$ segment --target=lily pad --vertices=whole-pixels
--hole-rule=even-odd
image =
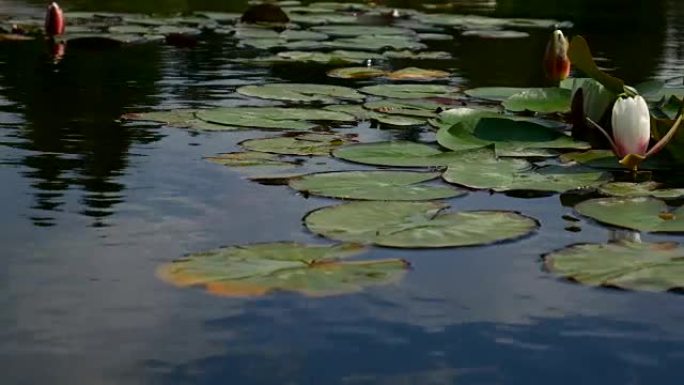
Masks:
[[[428,84],[383,84],[379,85],[367,86],[360,89],[361,92],[372,95],[400,99],[415,99],[437,97],[448,97],[452,96],[457,99],[458,88],[444,85]]]
[[[472,37],[477,37],[487,39],[515,39],[526,38],[530,36],[530,34],[526,32],[518,31],[506,30],[492,29],[488,30],[468,30],[463,32],[461,36]]]
[[[577,141],[557,130],[525,118],[511,117],[487,110],[464,108],[458,108],[445,111],[439,114],[437,120],[430,122],[440,127],[437,135],[437,139],[440,145],[455,151],[460,151],[480,148],[494,144],[498,156],[538,157],[545,157],[557,155],[550,149],[587,149],[591,146],[587,143]]]
[[[371,165],[398,167],[445,167],[461,157],[457,152],[443,152],[431,146],[414,142],[404,141],[393,141],[391,142],[383,142],[356,144],[341,147],[333,151],[333,155],[338,158],[352,162]]]
[[[387,26],[375,26],[353,25],[329,25],[327,26],[320,26],[312,27],[311,30],[335,37],[346,37],[369,36],[410,36],[415,34],[412,30]]]
[[[584,244],[576,245],[544,255],[545,267],[551,272],[573,281],[586,285],[619,288],[624,289],[660,292],[684,289],[684,249],[678,244],[673,242],[653,243],[642,243],[623,241],[609,244]]]
[[[536,89],[532,88],[513,95],[502,102],[503,106],[510,111],[529,111],[541,113],[570,112],[571,91],[563,88],[546,88]]]
[[[292,161],[287,161],[276,155],[260,152],[248,151],[250,152],[241,152],[225,153],[214,156],[206,157],[205,159],[213,163],[231,167],[261,167],[278,168],[285,167],[290,168],[295,166],[299,163]]]
[[[261,296],[280,291],[291,292],[317,297],[357,292],[368,286],[383,285],[399,281],[410,267],[406,261],[398,259],[344,262],[339,260],[366,251],[361,246],[347,244],[330,246],[324,245],[311,245],[282,242],[228,247],[189,255],[182,259],[163,265],[158,269],[157,274],[162,280],[180,287],[201,287],[211,294],[232,297],[246,297]]]
[[[332,239],[397,248],[433,248],[484,245],[519,238],[532,233],[538,228],[537,220],[509,211],[482,211],[446,212],[447,204],[436,202],[406,202],[374,201],[372,202],[354,202],[316,210],[308,214],[304,219],[307,228],[313,232]]]
[[[366,97],[355,90],[347,87],[339,86],[315,84],[285,83],[274,83],[276,84],[252,85],[238,88],[237,92],[245,96],[256,97],[266,99],[293,102],[316,102],[328,104],[336,103],[339,100],[361,101]]]
[[[190,109],[179,109],[175,110],[154,111],[139,113],[129,113],[122,116],[124,120],[157,122],[162,123],[169,127],[184,128],[195,130],[208,131],[231,131],[241,129],[238,127],[214,124],[198,119],[195,115],[198,110]]]
[[[666,203],[660,200],[648,197],[637,197],[635,198],[605,198],[588,200],[577,205],[575,209],[581,214],[607,224],[641,231],[679,233],[684,232],[684,207],[670,211]]]
[[[497,158],[492,148],[459,152],[460,159],[454,159],[442,176],[448,182],[476,189],[486,189],[498,192],[511,191],[518,191],[563,192],[576,189],[601,185],[611,179],[609,174],[582,167],[572,167],[550,166],[536,168],[526,160],[513,158]]]
[[[514,87],[481,87],[470,89],[465,91],[465,94],[472,97],[496,101],[503,101],[514,95],[529,89],[524,88]]]
[[[387,51],[383,53],[383,57],[390,59],[397,59],[420,60],[448,60],[454,58],[449,52],[441,51],[429,51],[415,52],[407,50],[402,50],[400,51]]]
[[[617,197],[644,197],[648,196],[661,199],[678,199],[684,197],[684,189],[672,189],[668,188],[664,189],[659,189],[660,183],[652,182],[632,183],[634,182],[614,182],[605,184],[599,187],[598,191],[602,194]]]
[[[409,67],[403,69],[388,73],[386,77],[391,80],[430,80],[446,78],[450,76],[449,72],[437,70],[424,69],[416,67]]]
[[[609,150],[604,150],[596,149],[583,152],[572,152],[561,155],[559,159],[565,163],[577,163],[588,167],[600,169],[613,169],[624,170],[624,166],[619,163],[619,159]],[[678,168],[676,163],[658,156],[650,157],[638,166],[642,170],[661,170],[674,169]]]
[[[418,184],[439,177],[439,173],[414,172],[402,171],[343,171],[339,172],[313,174],[297,178],[291,179],[289,185],[296,190],[309,194],[333,198],[359,200],[417,201],[443,199],[464,195],[465,191],[445,186]]]
[[[334,149],[342,145],[351,143],[352,142],[348,136],[342,135],[314,133],[299,133],[299,134],[280,137],[246,140],[240,143],[246,150],[286,155],[298,155],[302,156],[327,155]]]
[[[358,105],[336,105],[332,106],[327,106],[323,109],[342,112],[355,116],[360,120],[368,120],[375,121],[387,125],[401,127],[414,126],[418,126],[426,124],[426,119],[407,116],[403,116],[383,113],[372,111]]]
[[[423,99],[414,100],[402,99],[385,99],[365,103],[364,108],[377,112],[388,114],[408,116],[424,118],[433,118],[437,115],[436,110],[447,106],[431,100]]]
[[[356,119],[352,116],[344,113],[319,109],[291,108],[265,107],[226,107],[206,110],[201,110],[196,113],[198,118],[211,123],[233,126],[275,129],[300,130],[309,130],[317,126],[306,121],[354,122]]]
[[[379,77],[386,75],[386,71],[377,68],[371,67],[346,67],[344,68],[339,68],[328,71],[327,75],[330,77],[346,79],[367,79]]]
[[[333,49],[371,51],[384,51],[389,49],[396,50],[404,50],[419,51],[427,48],[427,46],[419,41],[415,36],[407,35],[364,35],[347,38],[339,38],[335,40],[323,42],[323,46]]]

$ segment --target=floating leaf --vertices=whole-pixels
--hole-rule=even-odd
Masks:
[[[389,59],[398,59],[421,60],[448,60],[453,58],[451,54],[447,52],[441,51],[428,51],[416,52],[405,50],[400,51],[387,51],[383,53],[383,56]]]
[[[427,118],[432,118],[436,116],[436,109],[446,107],[445,105],[431,100],[423,99],[412,100],[402,99],[384,99],[375,101],[367,102],[364,104],[364,108],[377,112],[388,114]]]
[[[574,162],[588,167],[600,169],[615,169],[624,170],[624,166],[619,163],[619,159],[616,158],[612,151],[608,150],[597,150],[599,149],[582,152],[573,152],[564,154],[560,156],[561,162],[567,163]],[[673,169],[678,167],[675,163],[658,155],[651,157],[639,165],[640,170],[660,170]]]
[[[335,111],[343,112],[355,116],[360,120],[369,120],[392,126],[402,127],[411,126],[417,126],[426,124],[426,119],[422,119],[408,116],[400,116],[372,111],[364,108],[358,105],[337,105],[333,106],[326,106],[325,109]]]
[[[313,84],[289,83],[276,83],[255,86],[251,85],[238,88],[237,92],[246,96],[275,100],[293,102],[318,102],[328,104],[336,103],[339,99],[346,100],[360,101],[364,99],[364,95],[351,88],[340,86]]]
[[[457,88],[444,85],[426,84],[385,84],[381,85],[366,86],[360,89],[361,92],[377,96],[401,99],[415,99],[435,97],[452,97],[457,98],[458,89]]]
[[[399,281],[410,267],[406,261],[395,259],[345,262],[338,260],[366,251],[361,246],[347,244],[330,246],[322,245],[310,245],[282,242],[229,247],[193,254],[174,262],[163,265],[158,269],[157,274],[162,280],[180,287],[201,287],[211,294],[222,296],[238,297],[262,296],[273,292],[282,291],[292,292],[318,297],[357,292],[368,286],[383,285]]]
[[[433,147],[423,144],[406,141],[395,141],[393,142],[383,142],[356,144],[341,147],[333,151],[333,155],[338,158],[357,163],[373,165],[397,167],[443,167],[448,165],[461,156],[454,152],[443,152]]]
[[[437,70],[433,70],[425,69],[414,67],[410,67],[395,71],[387,74],[387,78],[391,80],[430,80],[446,78],[450,76],[449,72]]]
[[[503,30],[494,29],[490,30],[468,30],[463,32],[461,36],[472,37],[477,37],[487,39],[515,39],[526,38],[530,36],[530,34],[525,32],[508,30]]]
[[[330,77],[346,79],[367,79],[379,77],[386,75],[386,71],[379,69],[371,67],[347,67],[345,68],[339,68],[328,71],[327,75]]]
[[[308,214],[304,219],[307,228],[313,232],[332,239],[399,248],[432,248],[483,245],[522,237],[531,233],[538,228],[538,223],[533,219],[514,212],[502,211],[484,211],[444,212],[448,205],[436,202],[406,202],[374,201],[372,202],[354,202],[316,210]]]
[[[247,150],[254,151],[272,153],[276,154],[309,156],[316,155],[327,155],[335,148],[352,142],[347,136],[330,134],[312,133],[298,133],[300,134],[279,137],[245,140],[239,144]]]
[[[541,113],[570,112],[570,105],[571,91],[563,88],[542,88],[540,89],[529,89],[513,95],[502,102],[503,106],[510,111],[529,111]]]
[[[312,27],[311,30],[326,34],[331,36],[338,37],[376,36],[410,36],[415,34],[412,30],[387,26],[375,26],[353,25],[330,25],[326,26],[320,26]]]
[[[465,91],[465,94],[472,97],[496,101],[503,101],[507,99],[512,96],[529,89],[530,88],[508,87],[482,87],[478,88],[470,89]]]
[[[219,154],[215,156],[207,157],[205,159],[213,163],[231,167],[285,167],[290,168],[297,165],[297,163],[292,161],[287,161],[275,155],[261,152],[251,152],[238,152]]]
[[[458,153],[461,159],[455,158],[442,176],[448,182],[476,189],[486,189],[499,192],[519,190],[549,192],[560,192],[587,187],[597,186],[610,180],[610,175],[585,168],[573,167],[548,166],[540,168],[536,168],[530,163],[522,159],[508,158],[497,158],[492,149],[471,150]]]
[[[353,116],[339,112],[317,109],[293,108],[263,107],[226,107],[206,110],[200,110],[195,114],[198,118],[211,123],[233,126],[278,129],[301,130],[309,130],[317,126],[306,121],[322,121],[353,122],[356,120]]]
[[[582,284],[594,286],[613,287],[631,290],[660,291],[680,290],[684,288],[684,248],[673,242],[655,243],[642,243],[623,241],[617,243],[601,244],[584,244],[576,245],[544,255],[545,267],[553,273]]]
[[[555,155],[548,149],[587,149],[591,147],[588,143],[576,141],[570,137],[554,129],[525,118],[510,117],[487,110],[464,108],[455,108],[440,113],[437,120],[430,122],[440,128],[437,134],[437,139],[440,145],[455,151],[459,151],[480,148],[494,144],[496,148],[496,153],[501,156],[515,156],[546,157]]]
[[[376,51],[383,51],[388,49],[399,50],[409,50],[416,51],[426,49],[426,45],[418,41],[415,36],[407,35],[364,35],[351,38],[340,38],[335,40],[323,42],[324,46],[329,48],[347,50]]]
[[[289,185],[296,190],[309,194],[333,198],[359,200],[416,201],[442,199],[463,195],[465,191],[444,186],[427,185],[419,183],[437,178],[440,174],[434,173],[399,171],[343,171],[341,172],[321,173],[308,175],[298,178],[291,179]]]
[[[684,189],[659,189],[660,184],[655,182],[649,181],[651,182],[634,183],[630,182],[614,182],[605,184],[599,187],[598,191],[602,194],[617,197],[643,197],[648,196],[661,199],[678,199],[684,197]]]
[[[236,127],[214,124],[196,118],[195,113],[200,110],[188,109],[177,109],[175,110],[154,111],[139,113],[131,113],[123,115],[122,119],[126,120],[141,121],[150,121],[162,123],[170,127],[185,128],[196,130],[211,131],[232,131],[240,128]]]
[[[603,223],[636,230],[650,232],[684,232],[684,207],[671,211],[663,201],[652,198],[639,197],[635,198],[606,198],[589,200],[578,204],[575,208],[579,213]]]

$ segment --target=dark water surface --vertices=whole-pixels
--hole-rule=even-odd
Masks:
[[[324,242],[304,230],[300,219],[307,212],[336,202],[319,198],[304,199],[285,187],[258,185],[233,171],[204,161],[204,155],[237,150],[237,141],[266,135],[262,132],[203,133],[116,121],[124,112],[234,104],[236,86],[273,81],[328,81],[323,73],[240,68],[228,61],[236,53],[235,42],[227,38],[207,41],[191,50],[153,44],[108,51],[69,51],[63,62],[55,67],[45,53],[44,43],[0,44],[0,264],[0,384],[169,384],[622,384],[680,384],[684,355],[684,297],[672,294],[631,293],[583,287],[564,282],[543,271],[539,257],[543,253],[578,242],[605,242],[616,232],[583,219],[580,233],[565,231],[564,214],[572,214],[572,208],[562,206],[558,195],[530,200],[478,192],[449,201],[456,208],[517,209],[540,220],[543,228],[530,238],[497,246],[431,251],[372,249],[366,258],[399,257],[409,259],[415,267],[400,284],[369,289],[360,294],[321,299],[282,294],[256,299],[217,299],[198,290],[177,289],[154,278],[158,265],[189,253],[225,245],[285,240]],[[458,10],[506,16],[551,17],[575,21],[574,32],[586,35],[603,66],[632,83],[683,74],[684,10],[679,1],[594,1],[502,0],[465,2]],[[539,59],[548,32],[519,41],[458,40],[437,47],[452,50],[457,59],[447,64],[456,85],[540,85]],[[240,12],[245,2],[225,0],[107,1],[63,1],[64,8],[122,11],[185,11],[203,9]],[[0,1],[0,13],[41,14],[43,1]],[[396,131],[379,131],[363,125],[353,130],[368,139],[383,140],[406,135]],[[683,238],[642,235],[644,241]],[[397,1],[391,4],[418,7],[419,1]]]

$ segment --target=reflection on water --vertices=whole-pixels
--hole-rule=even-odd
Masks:
[[[677,384],[684,355],[681,296],[596,290],[562,282],[542,271],[538,256],[555,248],[578,242],[601,242],[632,234],[612,232],[587,220],[572,223],[581,232],[568,232],[562,216],[574,214],[556,195],[528,200],[476,192],[449,202],[457,209],[516,209],[542,220],[542,230],[531,238],[501,246],[430,251],[371,249],[368,258],[408,258],[415,266],[404,282],[357,295],[318,300],[283,294],[257,300],[218,299],[193,290],[178,290],[153,279],[155,267],[187,253],[230,244],[292,240],[302,242],[322,241],[301,229],[301,217],[307,211],[332,204],[332,200],[300,197],[286,188],[249,183],[237,174],[201,160],[203,155],[233,151],[240,140],[265,135],[257,132],[199,134],[117,121],[122,113],[151,108],[181,108],[255,103],[232,93],[237,86],[273,81],[327,81],[322,68],[243,69],[228,60],[241,54],[230,39],[215,38],[189,50],[151,44],[116,50],[85,51],[69,49],[61,63],[53,64],[43,43],[0,44],[0,235],[3,267],[0,272],[0,383],[5,384],[294,384],[534,384],[551,377],[558,384]],[[681,75],[683,62],[684,12],[677,0],[647,2],[482,0],[453,2],[453,11],[493,13],[502,16],[571,18],[577,25],[573,33],[586,34],[604,65],[633,83],[655,77]],[[544,30],[527,40],[502,42],[458,38],[453,42],[433,42],[431,48],[450,50],[457,58],[443,65],[467,86],[542,84],[539,59],[548,35]],[[97,1],[63,1],[65,7],[132,11],[205,9],[240,11],[245,1]],[[363,126],[358,129],[365,139],[419,138],[420,131],[380,131]],[[0,3],[0,11],[32,12],[45,6],[43,0]],[[391,6],[420,7],[421,1],[387,1]],[[642,235],[643,241],[682,239],[675,237]]]

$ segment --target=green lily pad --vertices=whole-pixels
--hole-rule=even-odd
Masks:
[[[238,88],[237,92],[245,96],[256,97],[266,99],[293,102],[316,102],[328,104],[336,103],[339,100],[361,101],[366,97],[355,90],[347,87],[339,86],[315,84],[285,83],[275,83],[277,84],[251,85]]]
[[[465,91],[465,94],[472,97],[496,101],[503,101],[514,95],[518,94],[526,90],[530,90],[528,88],[510,87],[482,87],[470,89]]]
[[[420,14],[415,16],[422,23],[439,26],[453,27],[466,30],[473,30],[482,29],[491,30],[501,28],[536,28],[541,29],[562,28],[572,27],[572,23],[549,19],[500,18],[496,18],[486,16],[451,14],[433,13],[429,14]]]
[[[603,223],[636,230],[650,232],[664,232],[677,233],[684,232],[684,207],[670,211],[665,202],[649,197],[638,197],[634,198],[606,198],[589,200],[578,204],[575,208],[579,213]]]
[[[588,143],[576,141],[570,137],[554,129],[525,118],[507,116],[488,110],[465,108],[455,108],[440,113],[437,120],[430,122],[440,128],[437,134],[437,139],[440,145],[455,151],[460,151],[480,148],[494,144],[496,148],[497,155],[504,156],[535,157],[545,157],[558,155],[548,150],[557,149],[587,149],[591,147]]]
[[[368,120],[375,121],[387,125],[401,127],[414,126],[418,126],[426,124],[426,119],[424,119],[414,117],[389,114],[372,111],[358,105],[335,105],[333,106],[327,106],[323,109],[334,111],[337,111],[349,114],[354,116],[361,120]]]
[[[447,204],[435,202],[407,202],[374,201],[370,202],[354,202],[316,210],[308,214],[304,219],[305,224],[310,231],[332,239],[399,248],[433,248],[484,245],[519,238],[534,232],[538,227],[537,221],[514,212],[502,211],[483,211],[445,212]]]
[[[333,198],[359,200],[417,201],[443,199],[464,195],[465,191],[445,186],[418,184],[439,177],[439,173],[414,172],[402,171],[341,171],[343,172],[321,173],[308,175],[290,180],[289,185],[296,190],[309,194]]]
[[[137,25],[119,25],[117,26],[113,26],[108,28],[109,32],[113,34],[152,34],[152,29],[148,27]]]
[[[412,30],[387,26],[375,26],[353,25],[329,25],[327,26],[316,26],[311,28],[311,30],[335,37],[346,37],[369,36],[410,36],[415,34]]]
[[[544,255],[545,267],[551,272],[568,279],[585,285],[620,288],[630,290],[652,291],[657,292],[679,290],[684,289],[684,249],[678,244],[673,242],[653,243],[622,242],[603,244],[584,244],[576,245]]]
[[[402,99],[385,99],[375,101],[367,102],[363,105],[366,109],[386,114],[408,116],[423,118],[434,118],[437,114],[436,109],[445,107],[445,105],[431,100],[423,99],[414,100]]]
[[[397,59],[420,60],[448,60],[454,58],[449,52],[441,51],[427,51],[415,52],[407,50],[401,50],[399,51],[387,51],[383,53],[383,57],[390,59]]]
[[[406,50],[419,51],[427,48],[427,46],[419,41],[415,36],[407,35],[364,35],[347,38],[340,38],[330,41],[322,42],[323,46],[333,49],[369,51],[383,51],[388,49],[397,50]]]
[[[414,142],[404,141],[393,141],[391,142],[383,142],[356,144],[341,147],[333,151],[333,155],[337,158],[356,163],[372,165],[396,167],[444,167],[461,157],[457,152],[443,152],[431,146]]]
[[[572,152],[561,155],[559,159],[564,163],[577,163],[588,167],[600,169],[613,169],[624,170],[624,166],[619,163],[619,159],[609,150],[602,150],[598,149],[581,152]],[[657,155],[654,157],[650,157],[638,166],[640,170],[661,170],[674,169],[678,168],[676,163]]]
[[[275,57],[256,59],[250,61],[257,63],[260,61],[265,64],[278,63],[314,63],[328,65],[362,64],[369,60],[383,59],[382,55],[373,53],[344,50],[336,50],[328,53],[322,52],[298,51],[287,51],[278,53]]]
[[[363,252],[365,249],[357,245],[311,245],[283,242],[229,247],[193,254],[179,260],[163,265],[158,269],[157,274],[162,280],[180,287],[200,287],[213,295],[233,297],[248,297],[261,296],[280,291],[292,292],[317,297],[357,292],[368,286],[383,285],[399,281],[410,267],[406,261],[395,259],[345,262],[340,260]]]
[[[379,77],[386,75],[386,71],[377,68],[369,67],[346,67],[344,68],[339,68],[328,71],[327,76],[336,78],[349,79],[367,79]]]
[[[563,192],[576,189],[601,185],[612,178],[609,174],[586,168],[575,167],[548,166],[540,168],[536,168],[526,160],[513,158],[497,158],[493,150],[488,148],[477,150],[459,152],[460,159],[454,159],[443,175],[444,181],[476,189],[485,189],[498,192],[511,191],[518,191]]]
[[[475,37],[487,39],[514,39],[527,38],[531,35],[529,33],[520,31],[504,30],[493,29],[489,30],[468,30],[463,32],[461,36],[471,37]]]
[[[220,125],[211,123],[198,119],[195,115],[198,110],[190,109],[178,109],[174,110],[155,111],[139,113],[129,113],[122,116],[124,120],[157,122],[162,123],[169,127],[184,128],[195,130],[208,131],[232,131],[240,129],[239,127]]]
[[[513,95],[502,102],[503,106],[510,111],[529,111],[541,113],[570,112],[571,91],[563,88],[542,88],[540,89],[529,89]]]
[[[374,85],[361,88],[360,91],[367,94],[391,98],[404,99],[415,99],[437,97],[452,97],[457,98],[458,89],[454,87],[444,85],[428,84],[383,84],[381,85]]]
[[[684,197],[684,189],[659,189],[660,183],[652,182],[633,183],[631,182],[614,182],[603,185],[599,187],[598,191],[602,194],[617,197],[644,197],[648,196],[661,199],[678,199]]]
[[[214,156],[206,157],[205,159],[213,163],[231,167],[258,167],[281,168],[283,167],[290,168],[297,166],[297,162],[285,160],[277,155],[260,152],[248,151],[250,152],[241,152],[225,153]]]
[[[415,81],[420,80],[430,80],[441,79],[449,77],[451,73],[444,71],[438,70],[424,69],[416,67],[408,67],[403,69],[391,72],[386,75],[387,78],[391,80],[411,80]]]
[[[298,133],[298,134],[280,137],[246,140],[240,143],[242,147],[248,150],[253,151],[287,155],[313,156],[314,155],[327,155],[334,149],[342,145],[351,143],[352,141],[348,136],[342,135],[314,133]]]
[[[275,129],[300,130],[309,130],[317,126],[306,121],[354,122],[356,120],[353,116],[339,112],[317,109],[293,108],[263,107],[224,107],[215,109],[201,110],[195,114],[198,118],[211,123],[233,126]]]

